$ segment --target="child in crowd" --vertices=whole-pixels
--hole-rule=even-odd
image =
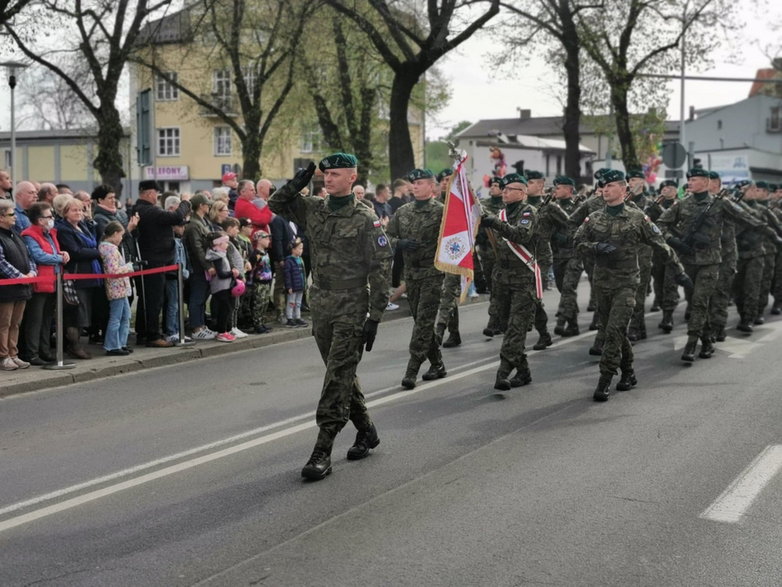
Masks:
[[[224,232],[229,236],[229,247],[227,253],[227,257],[232,269],[237,269],[243,281],[245,274],[250,268],[246,255],[246,250],[239,239],[240,227],[240,220],[231,217],[225,219],[221,224]],[[249,336],[238,328],[238,313],[241,302],[241,296],[234,304],[231,323],[233,327],[230,333],[237,338],[243,338]]]
[[[298,237],[292,244],[291,249],[291,254],[285,258],[284,265],[284,280],[286,292],[286,317],[287,319],[286,326],[290,327],[307,326],[308,322],[301,320],[301,304],[306,283],[306,278],[304,266],[301,256],[303,253],[304,244]]]
[[[205,256],[217,273],[210,280],[210,290],[212,297],[215,316],[217,335],[214,339],[221,342],[233,342],[236,338],[231,332],[232,324],[231,322],[235,303],[235,299],[231,294],[232,281],[240,276],[239,270],[231,266],[227,254],[230,245],[229,236],[222,232],[211,232],[207,237],[208,249]]]
[[[235,240],[240,247],[240,252],[245,263],[244,276],[247,287],[247,291],[240,299],[240,303],[237,304],[237,319],[235,324],[240,327],[254,327],[252,316],[252,307],[251,274],[253,265],[252,260],[254,249],[254,245],[251,238],[255,229],[250,219],[245,217],[238,218],[240,226],[238,235]]]
[[[164,333],[167,340],[175,344],[180,342],[179,323],[179,312],[178,281],[176,272],[166,273],[164,316]],[[175,263],[181,265],[183,280],[186,284],[190,274],[190,262],[182,238],[186,224],[173,226],[174,237]],[[184,336],[185,342],[191,342],[192,338]]]
[[[268,306],[271,294],[272,274],[271,262],[268,250],[271,239],[268,231],[258,230],[253,233],[252,238],[255,246],[251,258],[252,269],[249,280],[252,284],[251,293],[251,314],[256,334],[264,334],[272,330],[264,324],[264,316]]]
[[[104,340],[104,347],[108,356],[126,356],[132,352],[127,343],[130,327],[130,305],[128,299],[132,292],[129,278],[125,277],[105,279],[106,294],[109,302],[109,317]],[[102,240],[98,247],[104,270],[108,274],[118,274],[129,273],[133,271],[133,264],[125,261],[124,255],[120,247],[125,231],[121,223],[116,221],[111,221],[104,228]]]

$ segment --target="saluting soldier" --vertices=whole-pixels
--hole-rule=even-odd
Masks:
[[[583,263],[575,251],[573,237],[577,228],[569,222],[565,225],[557,224],[551,236],[551,244],[553,255],[553,268],[556,286],[560,293],[560,300],[557,313],[557,320],[554,333],[564,337],[579,335],[579,329],[577,319],[579,311],[577,300],[577,289],[583,270]],[[558,176],[553,180],[554,188],[553,195],[557,204],[569,217],[575,211],[576,207],[573,197],[575,189],[575,181],[567,176]]]
[[[600,361],[600,378],[593,396],[594,401],[605,401],[609,399],[611,380],[619,368],[622,374],[616,390],[622,391],[630,389],[638,383],[633,368],[633,356],[632,347],[626,335],[628,324],[633,314],[640,277],[638,250],[641,245],[648,245],[660,250],[674,267],[679,282],[687,285],[689,281],[674,252],[666,245],[659,228],[640,210],[625,204],[626,184],[624,174],[616,169],[605,173],[603,195],[606,207],[589,215],[576,233],[575,240],[579,253],[595,258],[594,284],[599,321],[605,333],[605,340]]]
[[[662,318],[658,326],[664,333],[670,333],[673,328],[673,314],[679,302],[678,286],[674,280],[674,276],[670,266],[666,263],[662,254],[655,250],[652,259],[652,271],[654,294],[656,303],[662,310]],[[678,188],[675,180],[665,180],[659,186],[660,196],[647,206],[647,214],[653,222],[657,222],[661,215],[677,201],[677,194]]]
[[[432,171],[427,169],[413,169],[406,178],[411,182],[415,200],[399,208],[389,222],[387,230],[394,246],[403,252],[405,281],[410,309],[414,322],[409,348],[410,357],[401,384],[405,389],[414,389],[421,364],[428,358],[431,367],[421,377],[425,380],[433,380],[447,376],[439,346],[436,339],[434,326],[440,301],[443,274],[434,266],[439,232],[444,206],[436,198],[439,188]]]
[[[492,337],[503,332],[507,325],[507,302],[501,298],[499,289],[495,288],[492,279],[494,266],[496,261],[499,236],[492,230],[480,225],[476,238],[476,247],[490,294],[490,299],[488,311],[489,317],[488,323],[483,332],[484,336]],[[501,186],[502,178],[496,176],[491,178],[489,186],[489,197],[481,200],[480,204],[484,215],[497,216],[504,207],[503,192]]]
[[[327,369],[316,414],[319,431],[313,453],[301,472],[304,479],[321,480],[332,471],[331,454],[335,437],[349,419],[358,430],[355,441],[348,451],[347,458],[353,460],[365,458],[380,442],[376,428],[368,413],[356,372],[363,350],[371,351],[382,315],[387,305],[390,276],[391,247],[378,219],[372,210],[356,201],[351,189],[357,177],[357,158],[351,154],[337,153],[323,159],[319,165],[323,175],[328,197],[306,196],[299,193],[309,182],[315,170],[314,164],[298,172],[292,180],[273,194],[268,203],[272,211],[298,224],[308,234],[312,267],[312,284],[309,290],[309,296],[314,338]]]
[[[494,230],[498,237],[496,261],[492,278],[493,287],[498,290],[501,298],[508,300],[510,309],[508,323],[500,351],[500,363],[493,388],[504,391],[531,383],[531,376],[525,352],[526,334],[533,321],[536,307],[535,258],[535,233],[537,222],[535,209],[527,203],[527,181],[524,176],[514,173],[503,176],[500,186],[505,207],[497,216],[483,215],[481,222],[482,227]],[[516,375],[509,377],[515,368]]]

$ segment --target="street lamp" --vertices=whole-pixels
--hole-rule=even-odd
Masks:
[[[12,185],[15,180],[15,160],[16,142],[15,119],[15,102],[14,98],[16,83],[16,72],[27,67],[26,63],[11,61],[0,62],[0,66],[5,67],[8,71],[8,79],[11,92],[10,118],[11,134],[11,145],[9,165],[9,173],[11,177]]]

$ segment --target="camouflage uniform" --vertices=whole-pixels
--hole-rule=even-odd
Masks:
[[[678,286],[675,281],[671,267],[665,263],[665,259],[661,253],[655,250],[652,256],[652,271],[654,294],[655,298],[658,302],[663,313],[663,319],[658,326],[669,333],[673,327],[672,316],[680,299]],[[661,215],[675,203],[677,199],[662,199],[661,202],[654,201],[647,206],[647,214],[656,224]]]
[[[510,308],[508,324],[500,351],[501,362],[497,374],[498,381],[507,379],[513,369],[517,370],[521,376],[529,373],[525,350],[526,335],[533,320],[536,306],[535,281],[534,273],[517,257],[503,239],[525,246],[534,255],[533,243],[537,222],[535,208],[521,201],[506,205],[507,222],[496,221],[493,229],[499,236],[497,244],[497,256],[492,281],[501,298],[509,301]]]
[[[633,355],[631,346],[626,334],[627,326],[634,310],[640,277],[638,249],[640,245],[649,245],[662,252],[668,263],[673,264],[677,275],[683,271],[675,255],[665,243],[660,230],[648,217],[638,210],[625,205],[613,216],[610,209],[592,212],[577,231],[574,239],[578,250],[581,254],[595,258],[594,283],[599,321],[606,335],[600,362],[600,375],[613,376],[619,367],[624,372],[632,369]],[[597,255],[594,247],[599,243],[610,243],[618,248],[612,253]]]
[[[738,254],[736,242],[736,224],[728,218],[723,218],[722,232],[720,237],[721,259],[717,282],[709,302],[709,321],[714,340],[720,342],[724,341],[726,337],[725,331],[728,317],[728,309],[731,299],[731,290],[737,267]]]
[[[765,249],[764,247],[765,233],[747,226],[741,227],[737,226],[736,238],[738,253],[737,271],[733,281],[733,295],[740,318],[739,329],[745,332],[752,332],[752,323],[758,315],[758,304],[763,274]],[[754,215],[757,220],[763,222],[763,214],[754,201],[741,201],[738,205],[744,210]]]
[[[652,247],[640,243],[638,249],[639,279],[638,288],[636,292],[636,303],[630,325],[629,339],[632,341],[646,338],[645,316],[645,302],[648,292],[651,278],[652,264]],[[628,201],[636,206],[641,212],[645,213],[646,208],[650,200],[645,192],[639,194],[630,196]]]
[[[774,300],[771,312],[773,314],[779,314],[782,307],[782,248],[777,248],[774,276],[771,290]],[[782,223],[782,208],[779,208],[780,200],[776,200],[770,208],[773,214],[777,217],[777,221]]]
[[[583,269],[583,263],[576,253],[572,239],[576,229],[568,218],[568,224],[557,226],[551,236],[551,244],[553,256],[553,266],[556,286],[561,295],[557,313],[559,327],[568,323],[577,330],[577,316],[579,312],[577,301],[577,289]],[[576,204],[572,198],[566,198],[557,201],[557,205],[569,216],[576,210]]]
[[[415,250],[403,249],[404,267],[404,276],[411,313],[415,321],[409,347],[410,356],[405,377],[415,377],[425,359],[429,359],[432,367],[442,366],[442,357],[435,335],[434,326],[440,301],[443,273],[434,267],[434,263],[440,226],[444,207],[440,202],[433,198],[425,201],[415,201],[401,206],[392,217],[387,227],[388,234],[395,246],[400,239],[411,239],[417,241],[418,246]]]
[[[435,333],[438,346],[443,344],[443,339],[446,328],[449,330],[449,338],[445,346],[455,346],[461,343],[459,328],[459,317],[458,306],[461,293],[461,276],[453,274],[445,274],[443,278],[440,300],[435,325]],[[452,342],[456,344],[448,344]]]
[[[778,234],[782,234],[782,229],[776,215],[769,209],[767,200],[758,200],[757,204],[768,225],[773,229],[773,233],[769,232],[764,243],[763,272],[759,293],[757,314],[755,318],[755,324],[761,324],[764,322],[763,315],[768,304],[770,294],[774,278],[778,248],[776,243]]]
[[[495,231],[484,227],[480,227],[476,239],[480,259],[490,292],[490,300],[488,312],[489,320],[486,330],[500,332],[504,331],[507,325],[507,300],[500,299],[500,294],[493,286],[493,271],[497,255],[496,249],[502,244]],[[483,213],[496,216],[504,207],[501,196],[494,196],[480,200]]]
[[[326,369],[322,391],[316,414],[316,421],[320,431],[316,447],[330,452],[334,437],[350,419],[360,432],[373,427],[355,371],[363,352],[362,329],[366,320],[380,321],[388,301],[390,266],[392,254],[387,238],[375,214],[350,196],[347,204],[332,212],[328,206],[332,197],[301,196],[286,185],[274,193],[268,202],[272,211],[294,221],[308,233],[312,263],[312,286],[308,289],[314,336]]]
[[[601,210],[606,206],[601,195],[594,195],[580,205],[571,213],[569,221],[571,227],[574,232],[579,228],[587,217],[594,212]],[[590,295],[589,306],[596,308],[596,302],[594,294],[593,275],[594,277],[594,257],[580,255],[584,270],[587,274],[590,286]],[[591,330],[597,330],[597,331],[590,354],[600,354],[604,339],[604,333],[601,328],[596,309],[595,309],[592,320]],[[576,280],[580,278],[580,271],[577,277],[571,274],[568,278]]]

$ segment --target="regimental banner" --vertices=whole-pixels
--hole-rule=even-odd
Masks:
[[[462,276],[462,284],[461,301],[464,301],[469,285],[472,281],[474,272],[473,254],[475,243],[475,237],[480,219],[480,207],[467,179],[465,167],[466,155],[456,162],[454,172],[449,181],[434,264],[441,271]]]

